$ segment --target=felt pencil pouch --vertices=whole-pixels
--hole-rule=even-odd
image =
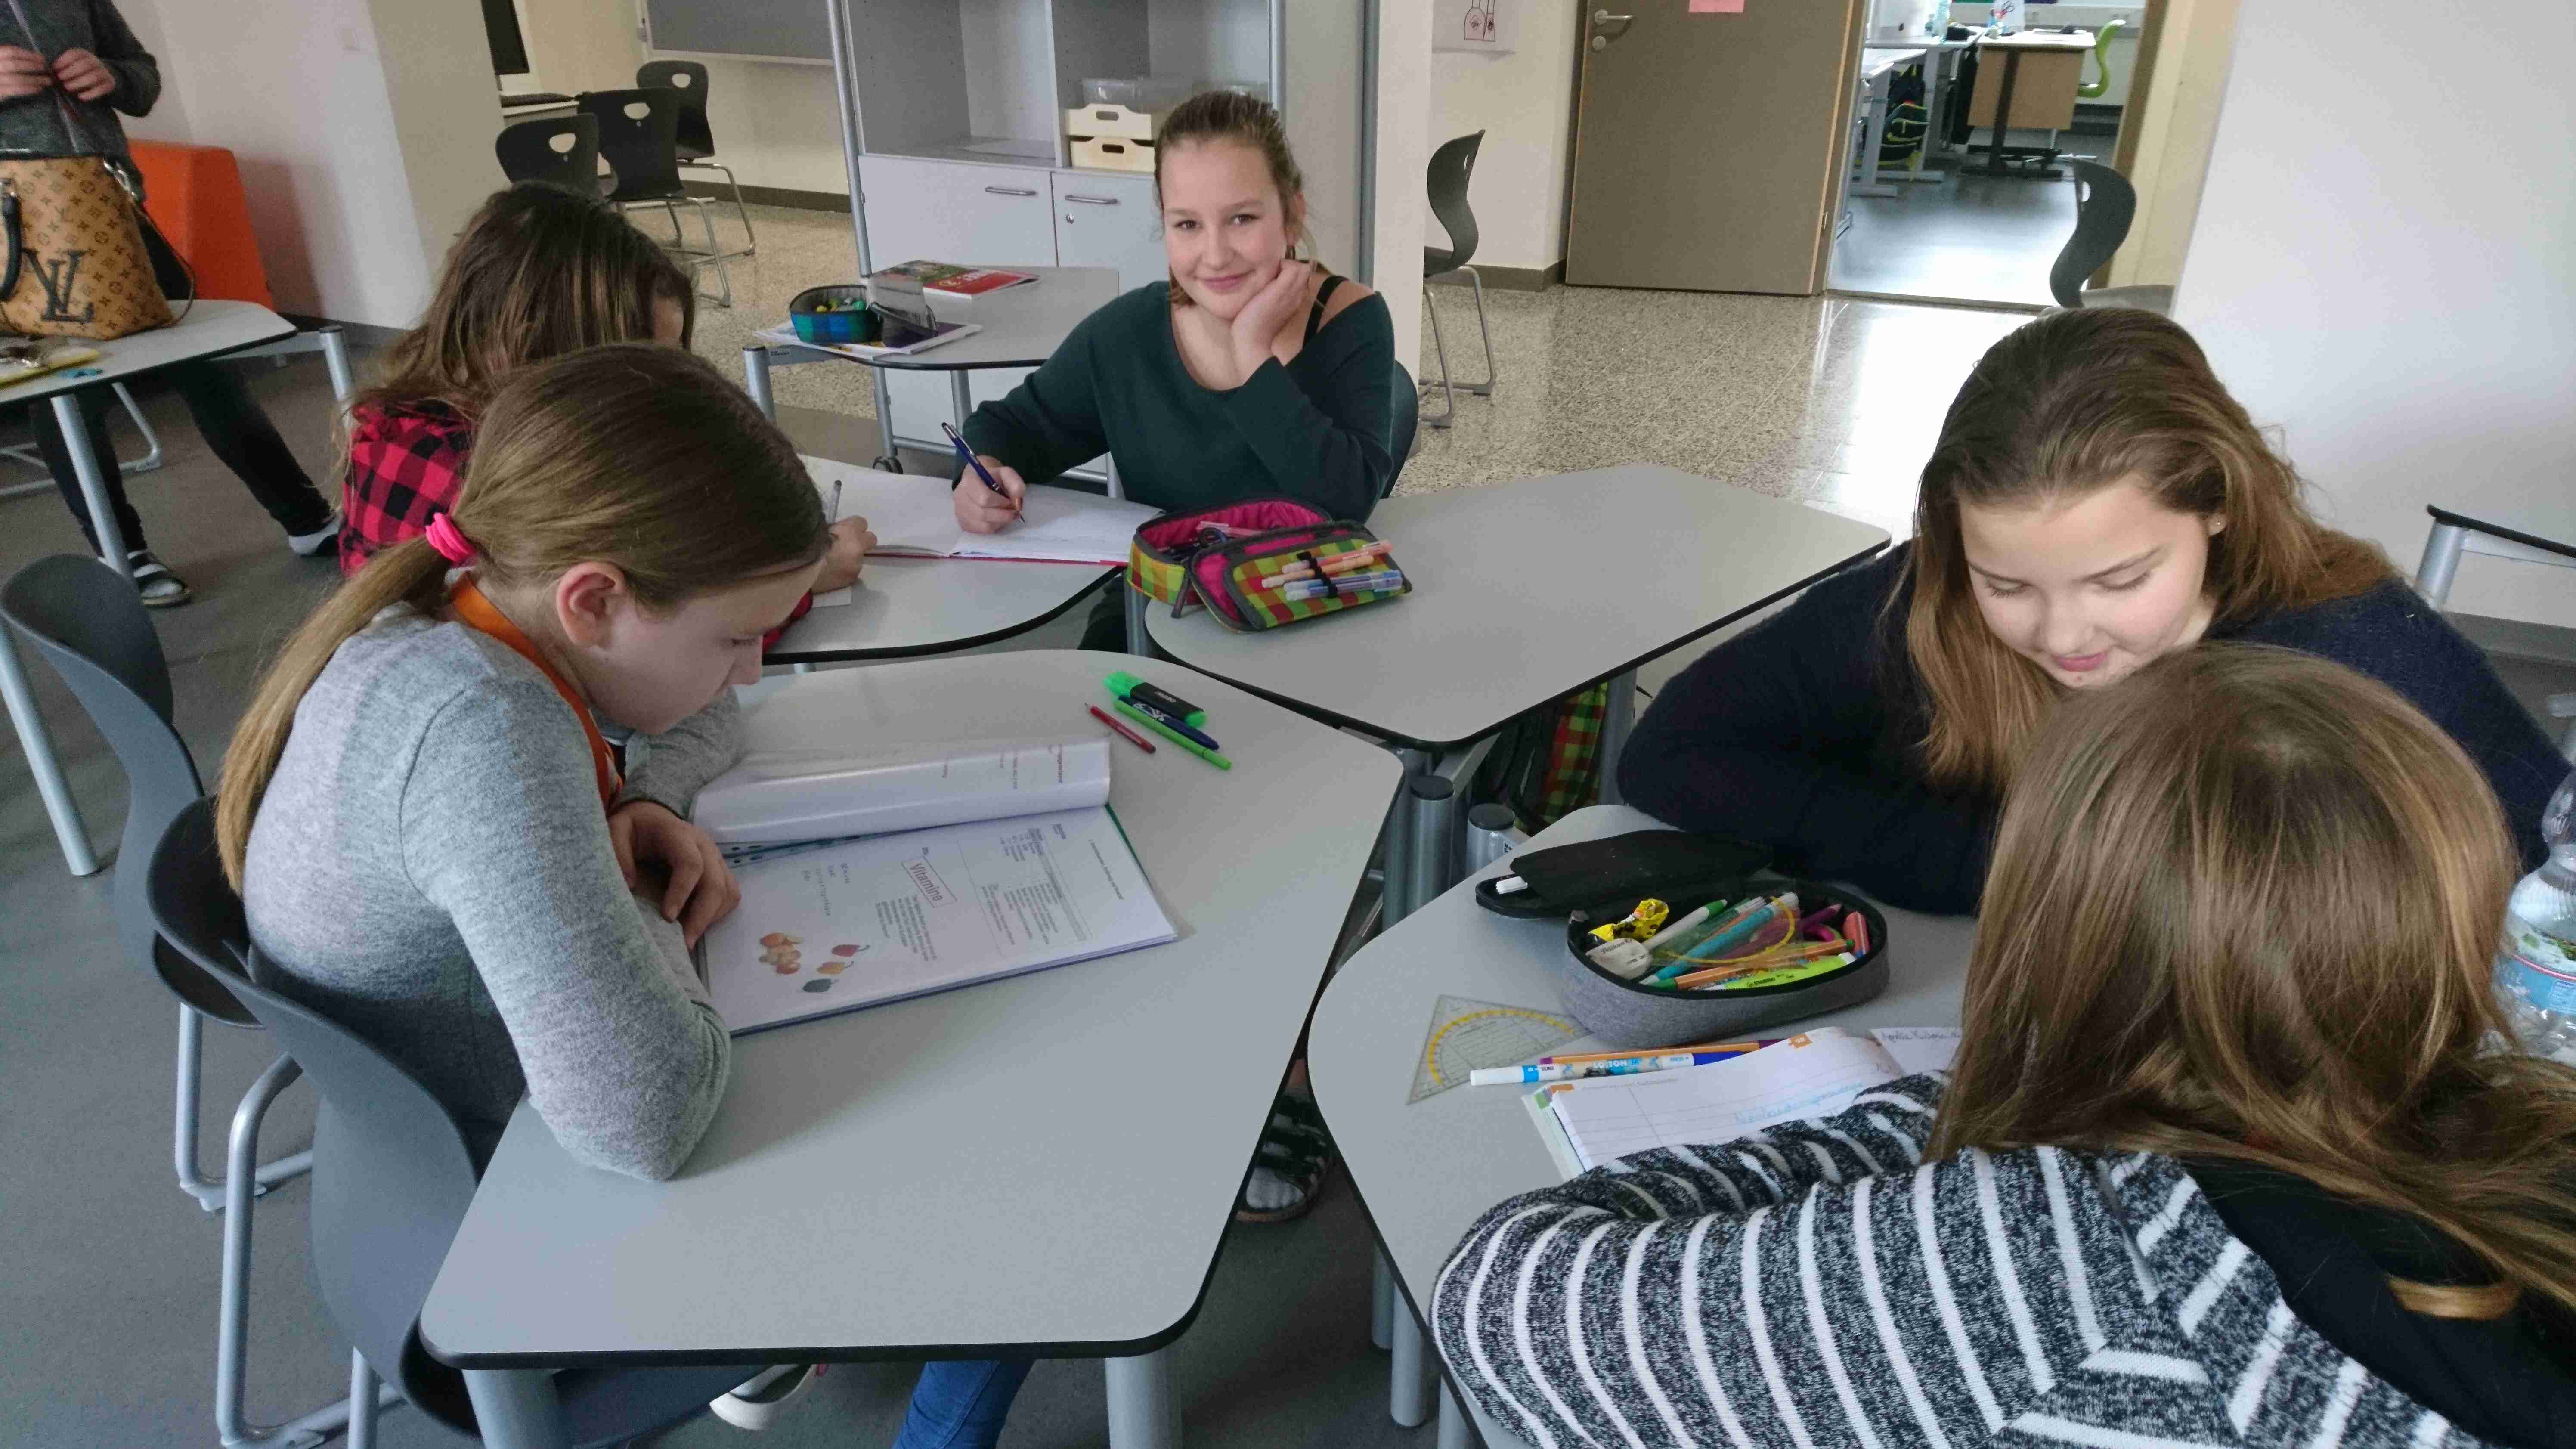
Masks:
[[[1261,630],[1400,597],[1412,588],[1383,542],[1361,524],[1336,519],[1307,502],[1284,496],[1268,496],[1194,512],[1165,515],[1140,526],[1131,545],[1128,585],[1151,598],[1172,605],[1175,618],[1202,604],[1222,626],[1238,631]],[[1377,549],[1372,561],[1354,566],[1335,566],[1336,557]],[[1384,580],[1388,574],[1400,576],[1390,587]]]
[[[1869,945],[1853,962],[1786,984],[1707,990],[1687,990],[1641,985],[1594,964],[1587,955],[1598,943],[1591,930],[1627,917],[1645,893],[1622,892],[1570,913],[1565,930],[1567,954],[1556,962],[1557,985],[1565,1010],[1589,1032],[1623,1047],[1643,1050],[1731,1038],[1768,1026],[1804,1020],[1871,999],[1885,990],[1889,977],[1887,921],[1875,906],[1847,890],[1811,881],[1738,876],[1724,879],[1703,877],[1688,888],[1660,895],[1676,917],[1704,903],[1794,891],[1807,911],[1832,901],[1863,917]]]

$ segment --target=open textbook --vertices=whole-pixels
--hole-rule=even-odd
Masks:
[[[1540,1132],[1567,1178],[1611,1160],[1658,1148],[1723,1143],[1786,1121],[1839,1113],[1864,1091],[1908,1075],[1948,1068],[1961,1034],[1948,1028],[1884,1028],[1862,1034],[1828,1026],[1726,1061],[1641,1075],[1597,1078],[1552,1084],[1527,1098]]]
[[[1051,485],[1029,487],[1019,520],[992,534],[968,534],[956,524],[948,481],[941,478],[892,474],[807,456],[806,467],[828,499],[836,482],[841,485],[838,517],[865,517],[878,540],[873,554],[1115,565],[1127,562],[1135,529],[1158,514],[1152,507]],[[817,596],[818,607],[848,602],[846,591]],[[970,478],[964,486],[982,486]]]
[[[694,814],[733,862],[741,903],[700,942],[701,962],[716,1007],[736,1034],[1160,944],[1177,937],[1109,808],[1109,740],[1104,736],[1057,741],[978,743],[904,753],[842,751],[775,740],[758,743],[739,765],[701,791]]]

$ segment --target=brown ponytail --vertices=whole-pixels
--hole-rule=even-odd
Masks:
[[[819,495],[786,437],[707,363],[682,350],[645,342],[595,348],[510,374],[485,410],[454,519],[476,546],[477,577],[506,588],[540,583],[585,560],[614,563],[640,605],[659,611],[757,576],[812,563],[828,542]],[[217,806],[218,839],[227,875],[238,890],[252,822],[291,732],[297,707],[341,645],[388,607],[402,604],[433,618],[445,607],[447,562],[422,538],[381,552],[306,620],[265,672],[227,750]]]

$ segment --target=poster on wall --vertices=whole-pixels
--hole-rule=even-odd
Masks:
[[[1435,7],[1433,46],[1435,50],[1509,55],[1516,47],[1520,0],[1439,0]]]

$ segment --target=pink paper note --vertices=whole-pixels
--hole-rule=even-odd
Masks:
[[[1741,14],[1744,9],[1744,0],[1689,0],[1688,13],[1699,14]]]

